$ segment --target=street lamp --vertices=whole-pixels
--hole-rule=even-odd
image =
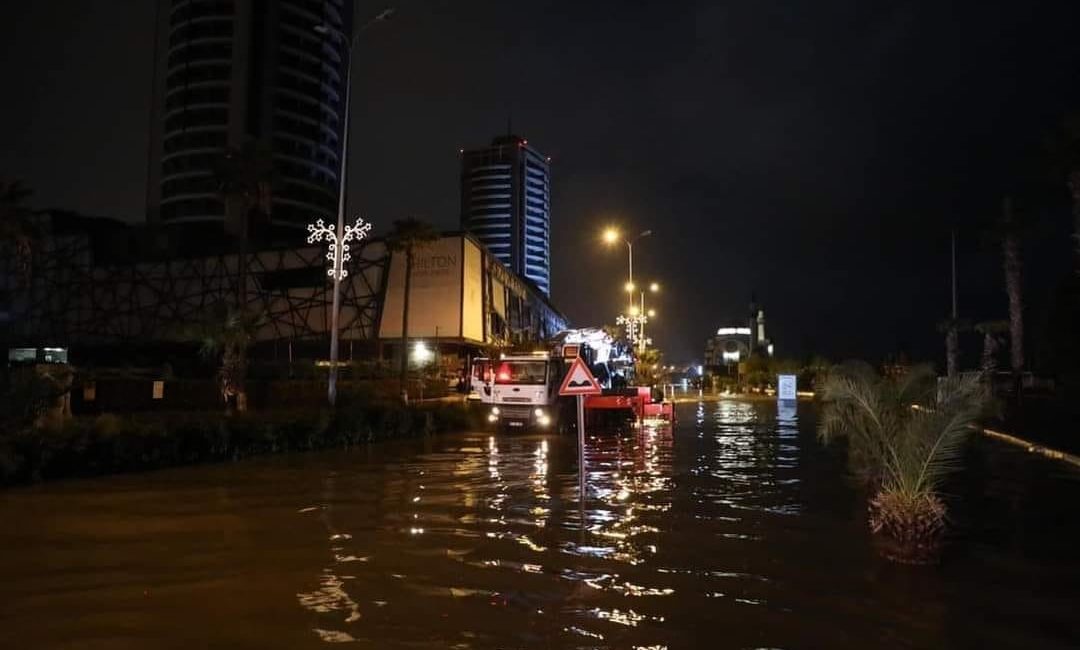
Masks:
[[[615,228],[609,227],[602,234],[603,241],[608,245],[612,245],[621,240],[626,244],[628,251],[628,278],[625,286],[628,294],[628,315],[633,308],[633,293],[634,289],[633,276],[633,243],[639,239],[653,234],[651,230],[646,230],[632,237],[624,239],[619,231]],[[632,344],[635,340],[634,338],[630,338]],[[628,338],[631,330],[632,329],[628,329]]]
[[[312,244],[325,238],[331,243],[327,257],[335,264],[328,274],[334,279],[331,320],[330,362],[328,388],[328,402],[333,407],[336,402],[336,385],[338,373],[340,282],[348,273],[342,266],[349,258],[347,242],[353,239],[362,239],[371,228],[371,224],[364,224],[363,219],[357,219],[355,225],[347,228],[345,224],[345,203],[350,116],[352,55],[359,35],[374,23],[388,20],[394,13],[393,8],[386,8],[355,31],[350,40],[337,28],[328,24],[317,25],[313,28],[317,33],[330,36],[342,42],[345,48],[345,100],[343,108],[343,123],[341,143],[339,181],[339,196],[336,229],[327,228],[321,219],[307,227],[310,234],[307,241]]]
[[[644,352],[648,344],[651,343],[651,339],[647,339],[645,335],[645,324],[649,318],[655,317],[655,310],[650,309],[646,311],[645,300],[646,293],[643,289],[640,293],[640,305],[639,312],[642,317],[639,330],[639,353]],[[661,286],[656,282],[652,282],[649,286],[649,290],[654,293],[658,292]]]

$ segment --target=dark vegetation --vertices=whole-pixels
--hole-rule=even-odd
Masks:
[[[317,381],[292,381],[273,389],[278,396],[292,395],[293,401],[282,398],[278,408],[225,414],[219,408],[154,410],[136,412],[88,414],[65,417],[73,375],[67,366],[56,365],[8,373],[0,377],[0,485],[145,470],[197,463],[232,461],[263,454],[348,448],[376,441],[415,437],[468,428],[474,414],[461,403],[428,402],[406,406],[366,386],[356,385],[342,393],[343,400],[335,411],[322,406],[324,383]],[[212,381],[204,381],[201,392],[212,396],[215,391]],[[132,383],[149,396],[149,381]],[[166,382],[166,393],[176,388],[175,382]],[[77,398],[81,392],[77,388],[70,392]]]
[[[376,441],[414,437],[467,428],[471,413],[461,404],[429,404],[407,407],[396,403],[372,404],[328,410],[251,411],[227,416],[212,412],[192,413],[178,412],[74,417],[54,426],[28,426],[0,433],[0,484],[6,485],[62,478],[148,470],[195,463],[232,461],[263,454],[349,448]]]

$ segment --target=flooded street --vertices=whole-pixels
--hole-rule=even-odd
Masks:
[[[378,444],[348,452],[301,455],[22,488],[0,493],[0,648],[304,648],[339,642],[374,648],[812,648],[1067,648],[1080,646],[1080,473],[984,440],[977,442],[961,479],[952,487],[956,533],[941,567],[895,566],[876,558],[866,530],[863,501],[848,481],[841,449],[824,449],[814,440],[814,408],[808,404],[778,412],[773,402],[720,401],[680,405],[678,426],[590,437],[586,448],[588,500],[583,509],[578,499],[577,444],[573,436],[461,434],[423,440]]]

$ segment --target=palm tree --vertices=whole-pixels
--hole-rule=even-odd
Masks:
[[[402,315],[401,352],[399,371],[400,392],[403,398],[407,400],[408,346],[408,321],[412,270],[416,251],[425,247],[438,239],[438,234],[432,225],[413,217],[394,221],[392,230],[386,239],[388,249],[393,252],[403,252],[405,256],[405,276]]]
[[[1062,120],[1061,128],[1052,138],[1050,145],[1050,165],[1058,183],[1063,178],[1070,195],[1073,224],[1073,233],[1075,252],[1075,272],[1080,275],[1080,113],[1075,113]]]
[[[252,219],[258,216],[268,218],[271,208],[271,189],[275,176],[272,154],[264,144],[250,137],[239,148],[233,147],[227,148],[215,165],[214,175],[218,191],[225,202],[227,216],[226,229],[239,239],[236,311],[241,313],[245,308],[247,299],[248,271],[247,255]],[[239,410],[246,409],[246,384],[247,346],[242,346],[237,361],[239,366],[237,390]]]
[[[930,366],[917,366],[900,378],[881,377],[865,364],[837,367],[820,388],[825,407],[818,431],[819,437],[828,444],[842,437],[848,441],[849,460],[855,470],[868,484],[873,492],[869,505],[869,524],[887,558],[902,562],[919,563],[932,561],[939,550],[946,524],[946,508],[938,493],[945,478],[957,469],[964,442],[988,402],[988,393],[980,375],[950,377],[939,382]]]
[[[959,333],[970,329],[970,323],[967,319],[959,318],[948,318],[938,322],[938,331],[945,334],[946,354],[947,376],[951,377],[956,375],[959,371]]]
[[[1018,378],[1024,367],[1024,337],[1022,275],[1022,262],[1020,246],[1020,231],[1021,225],[1014,215],[1011,197],[1006,197],[1003,201],[1003,207],[999,227],[1003,256],[1003,266],[1005,278],[1005,284],[1009,305],[1010,357],[1012,373]]]
[[[37,235],[37,230],[33,221],[31,211],[23,205],[24,200],[31,195],[31,191],[23,186],[19,181],[0,181],[0,242],[11,242],[14,248],[15,271],[20,284],[24,285],[29,282],[32,266],[33,243]]]
[[[636,384],[640,386],[654,387],[665,382],[668,376],[663,365],[663,354],[658,348],[646,348],[645,350],[637,353],[635,363]]]
[[[244,362],[245,350],[253,343],[257,331],[263,321],[262,315],[237,309],[225,302],[219,302],[210,308],[203,318],[182,328],[180,338],[196,342],[200,345],[200,355],[206,358],[220,358],[218,377],[221,393],[227,413],[231,412],[234,400],[238,410],[244,410],[241,395],[245,382],[246,366]]]
[[[996,354],[999,347],[999,335],[1009,331],[1009,322],[1002,320],[993,320],[977,323],[974,329],[983,335],[983,348],[981,358],[980,371],[989,379],[996,370]]]

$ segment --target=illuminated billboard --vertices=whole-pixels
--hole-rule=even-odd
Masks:
[[[415,251],[410,287],[408,326],[410,337],[462,338],[477,342],[483,342],[482,254],[478,246],[472,241],[460,236],[442,238]],[[388,339],[401,338],[406,263],[404,252],[395,252],[391,258],[388,280],[379,331],[380,338]]]

